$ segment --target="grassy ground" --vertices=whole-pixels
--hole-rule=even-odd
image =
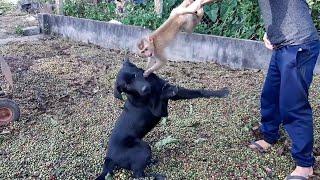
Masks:
[[[122,102],[113,98],[113,84],[115,75],[120,67],[123,56],[121,52],[102,49],[97,47],[54,38],[36,42],[10,44],[0,48],[0,53],[6,56],[8,61],[14,72],[15,87],[14,98],[20,105],[22,110],[22,119],[6,129],[10,129],[10,134],[0,135],[0,179],[22,178],[61,179],[92,179],[100,171],[103,158],[105,154],[108,137],[121,110]],[[176,138],[179,142],[159,149],[153,148],[154,155],[160,160],[160,164],[147,170],[165,174],[171,179],[236,179],[240,177],[249,179],[262,178],[278,179],[283,177],[294,167],[287,146],[282,142],[275,146],[270,153],[263,155],[251,152],[246,146],[248,142],[254,138],[252,127],[256,125],[259,120],[259,95],[263,79],[263,73],[251,71],[234,71],[209,63],[171,63],[158,74],[172,83],[191,88],[201,87],[215,89],[227,86],[231,89],[231,95],[225,99],[200,99],[188,101],[170,102],[170,108],[169,117],[153,130],[146,139],[154,148],[156,142],[169,136]],[[319,137],[319,95],[317,89],[320,79],[316,75],[310,97],[314,108],[316,131],[316,146],[320,146]],[[141,66],[146,62],[132,55],[130,60]],[[120,171],[116,176],[121,179],[128,178],[128,173]]]

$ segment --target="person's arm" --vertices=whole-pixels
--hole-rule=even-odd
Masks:
[[[269,40],[266,33],[265,32],[263,39],[265,45],[268,49],[273,50],[274,48],[274,47]]]

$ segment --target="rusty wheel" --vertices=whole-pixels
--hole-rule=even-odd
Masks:
[[[0,99],[0,125],[5,125],[10,123],[10,122],[18,120],[20,117],[20,109],[18,105],[12,100],[8,99]]]

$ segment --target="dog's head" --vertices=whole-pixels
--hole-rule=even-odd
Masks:
[[[114,92],[114,96],[119,99],[123,101],[121,93],[123,92],[130,96],[132,101],[137,101],[141,99],[144,99],[153,114],[160,117],[167,116],[167,104],[169,98],[176,95],[178,88],[169,84],[164,80],[152,73],[147,77],[143,77],[144,69],[139,68],[128,60],[124,60],[122,67],[118,73],[115,84]]]
[[[128,60],[125,60],[122,67],[119,72],[116,79],[115,85],[114,96],[117,98],[122,100],[121,92],[122,93],[123,92],[130,95],[138,97],[145,97],[150,95],[151,91],[151,84],[143,77],[144,70],[137,67],[132,63]]]

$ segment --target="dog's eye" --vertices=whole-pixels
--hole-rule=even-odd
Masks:
[[[135,74],[129,74],[131,75],[127,76],[126,80],[128,83],[132,83],[130,82],[134,81],[134,79],[138,76]]]

